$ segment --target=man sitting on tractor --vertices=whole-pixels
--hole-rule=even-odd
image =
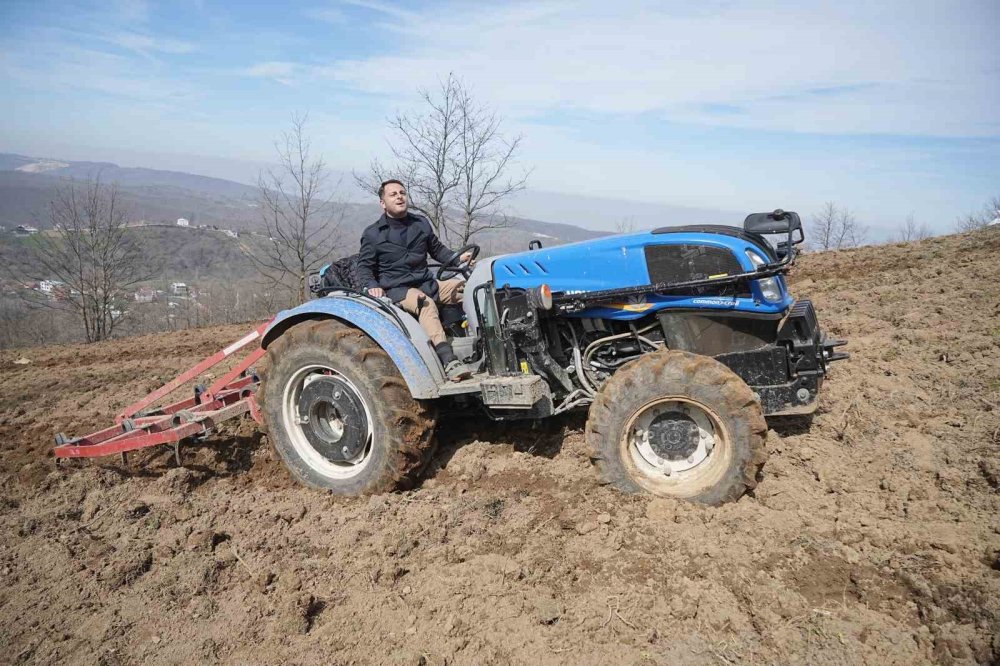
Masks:
[[[449,379],[456,381],[469,377],[472,373],[455,355],[442,326],[437,305],[461,303],[465,282],[459,278],[437,281],[427,267],[427,254],[444,265],[454,263],[457,256],[462,264],[472,264],[473,252],[469,251],[460,256],[448,248],[437,237],[427,218],[409,212],[405,186],[399,180],[387,180],[381,184],[378,193],[383,215],[363,231],[358,259],[358,275],[364,287],[372,297],[386,296],[404,310],[416,316],[422,328],[428,335]]]

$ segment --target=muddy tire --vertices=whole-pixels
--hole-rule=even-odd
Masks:
[[[685,352],[664,350],[646,355],[622,368],[606,382],[590,409],[586,429],[586,439],[601,480],[627,492],[643,492],[713,505],[735,500],[756,486],[758,471],[766,459],[765,440],[767,428],[762,411],[750,388],[733,371],[714,359]]]
[[[384,492],[410,486],[431,455],[436,412],[431,405],[414,399],[390,357],[369,337],[357,329],[334,320],[309,321],[290,328],[268,347],[268,365],[261,384],[262,408],[270,441],[293,476],[304,484],[345,496]]]

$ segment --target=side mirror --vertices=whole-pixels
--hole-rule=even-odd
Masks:
[[[529,251],[540,249],[543,247],[542,242],[538,239],[533,239],[529,241],[528,246]]]
[[[770,234],[789,234],[798,229],[801,235],[802,225],[798,213],[777,209],[769,213],[757,213],[748,215],[743,223],[745,232],[765,235]]]

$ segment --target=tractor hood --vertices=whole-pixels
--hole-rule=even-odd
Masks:
[[[752,255],[762,264],[775,261],[774,251],[764,238],[735,227],[713,226],[692,226],[667,228],[603,238],[502,256],[495,260],[492,269],[495,287],[530,288],[546,283],[554,292],[573,293],[592,292],[670,282],[683,282],[755,271]],[[766,302],[755,283],[750,292],[731,298],[723,305],[718,299],[688,296],[662,296],[651,294],[642,302],[669,302],[675,307],[685,305],[716,308],[728,304],[729,308],[779,312],[792,302],[784,288],[783,279],[779,277],[782,297],[779,301]]]

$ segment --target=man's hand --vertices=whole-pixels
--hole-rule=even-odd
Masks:
[[[470,250],[464,253],[460,257],[460,262],[463,264],[468,264],[470,268],[476,264],[473,260],[473,251]]]
[[[378,287],[368,289],[368,294],[374,297],[379,298],[384,297],[385,293],[383,289]]]

